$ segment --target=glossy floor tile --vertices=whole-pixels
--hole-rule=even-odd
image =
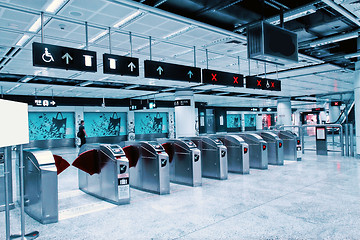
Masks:
[[[26,230],[40,230],[40,239],[173,239],[360,239],[360,172],[359,159],[341,157],[337,152],[327,156],[317,156],[312,152],[306,152],[301,162],[285,162],[284,166],[269,166],[269,170],[260,170],[250,169],[250,175],[229,174],[229,179],[224,181],[203,178],[203,187],[193,187],[171,184],[171,194],[162,196],[131,189],[131,205],[117,206],[97,199],[78,190],[77,169],[71,167],[59,175],[59,223],[42,225],[26,215]],[[19,208],[11,211],[11,233],[17,233],[20,228]],[[58,149],[53,151],[71,162],[76,158],[76,149]],[[0,240],[5,238],[5,226],[4,213],[0,212]]]

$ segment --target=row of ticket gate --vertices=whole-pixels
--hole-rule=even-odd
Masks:
[[[79,189],[86,193],[115,204],[126,204],[130,202],[130,187],[158,194],[170,194],[170,182],[192,186],[202,186],[202,177],[207,177],[222,180],[228,179],[228,172],[244,174],[249,174],[249,168],[268,169],[268,164],[283,165],[284,159],[297,161],[301,160],[301,151],[299,138],[293,133],[289,131],[271,132],[246,133],[234,134],[223,134],[208,136],[201,136],[178,139],[160,139],[156,142],[150,141],[124,142],[119,145],[113,144],[86,144],[81,147],[79,155],[72,165],[78,168],[78,175]],[[57,175],[71,165],[59,156],[54,155],[48,150],[31,150],[24,150],[25,212],[35,219],[44,224],[58,222],[58,196]]]

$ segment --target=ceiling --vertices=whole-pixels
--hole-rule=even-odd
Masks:
[[[305,107],[312,107],[333,99],[338,100],[350,97],[353,90],[354,57],[344,57],[356,52],[356,37],[315,45],[320,41],[325,42],[330,38],[357,33],[359,27],[360,5],[358,1],[336,0],[311,1],[305,0],[292,1],[258,0],[217,1],[209,0],[143,0],[139,1],[121,0],[99,0],[95,1],[81,0],[5,0],[0,2],[0,85],[3,94],[72,97],[116,98],[121,99],[128,98],[166,100],[174,100],[174,91],[181,89],[192,89],[195,93],[195,101],[207,102],[209,106],[254,107],[275,107],[277,98],[290,97],[294,106]],[[145,79],[143,71],[143,61],[150,58],[150,35],[152,60],[168,62],[248,75],[257,75],[266,77],[282,80],[282,92],[275,92],[242,88],[222,87],[176,81]],[[270,22],[278,20],[282,9],[284,13],[285,28],[297,33],[299,40],[299,62],[282,66],[267,64],[247,59],[246,25],[263,19]],[[32,66],[31,42],[41,42],[40,13],[44,11],[44,43],[77,48],[86,48],[85,21],[88,26],[88,49],[97,52],[98,72],[94,73],[36,67]],[[140,77],[130,77],[102,74],[102,53],[110,53],[109,28],[111,26],[111,53],[140,58]],[[299,9],[311,9],[308,15],[291,20],[287,17]]]

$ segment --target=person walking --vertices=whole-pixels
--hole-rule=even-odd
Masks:
[[[87,134],[85,130],[84,124],[84,120],[81,120],[81,122],[79,128],[78,137],[80,138],[81,142],[80,147],[86,143],[86,140]]]

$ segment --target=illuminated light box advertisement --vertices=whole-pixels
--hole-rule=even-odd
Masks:
[[[85,112],[84,115],[85,126],[85,130],[89,137],[101,137],[118,136],[127,134],[127,113],[123,112]]]
[[[43,140],[56,139],[75,138],[75,128],[74,113],[68,112],[29,112],[29,130],[30,140]]]
[[[168,113],[166,112],[135,112],[135,134],[149,134],[164,133],[168,133]]]

